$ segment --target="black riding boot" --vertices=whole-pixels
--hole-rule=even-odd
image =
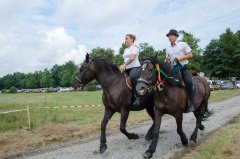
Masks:
[[[187,114],[189,112],[193,112],[194,110],[194,86],[189,87],[187,88],[188,100],[188,105],[186,110]]]
[[[136,107],[140,107],[142,103],[142,97],[136,94],[138,93],[134,92],[134,97],[133,106]]]

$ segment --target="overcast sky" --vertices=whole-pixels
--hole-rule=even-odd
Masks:
[[[240,0],[210,0],[206,1],[194,0],[110,0],[13,0],[0,0],[0,77],[7,74],[19,71],[25,73],[52,67],[55,64],[62,64],[70,60],[80,63],[87,52],[96,47],[111,48],[116,50],[115,55],[124,40],[125,34],[132,33],[136,35],[137,39],[136,43],[147,42],[156,49],[161,49],[165,48],[169,45],[166,33],[172,28],[179,30],[184,30],[192,33],[201,40],[200,45],[203,49],[209,43],[211,39],[216,38],[229,26],[234,32],[240,29]]]

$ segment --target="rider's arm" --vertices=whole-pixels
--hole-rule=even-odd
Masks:
[[[192,52],[189,52],[189,53],[179,58],[178,57],[178,61],[181,61],[189,59],[193,57]]]
[[[132,53],[132,54],[128,61],[122,65],[125,67],[131,63],[136,59],[137,55],[138,54]]]
[[[182,44],[183,50],[185,55],[179,58],[178,57],[178,61],[181,61],[189,59],[193,57],[192,51],[188,44],[184,42],[182,42]]]

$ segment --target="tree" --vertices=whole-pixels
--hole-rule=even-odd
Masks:
[[[73,61],[70,61],[61,66],[62,72],[61,70],[62,74],[60,78],[60,86],[67,87],[69,87],[73,85],[75,77],[75,72],[76,74],[77,67]]]
[[[140,62],[141,62],[144,57],[150,57],[155,55],[155,51],[154,48],[147,43],[140,43],[140,46],[139,44],[140,48],[139,56]]]
[[[227,28],[225,33],[221,34],[219,38],[220,39],[215,39],[211,41],[209,45],[207,45],[206,50],[205,48],[203,62],[204,70],[211,76],[213,76],[223,78],[240,76],[240,62],[239,64],[240,58],[240,40],[238,36],[239,32],[238,30],[238,32],[234,34],[229,28]]]
[[[202,58],[201,54],[202,50],[201,50],[199,45],[200,39],[194,37],[194,35],[190,33],[183,31],[179,31],[180,34],[184,34],[183,35],[182,41],[187,43],[190,47],[192,50],[193,57],[189,60],[189,65],[192,70],[198,72],[201,70],[202,64]]]
[[[124,51],[127,47],[128,46],[124,43],[122,43],[122,45],[119,49],[119,54],[122,55],[124,54]]]
[[[53,81],[52,82],[52,86],[55,87],[60,86],[60,79],[62,75],[61,68],[61,66],[60,66],[56,64],[55,64],[50,71],[51,73],[51,77]]]
[[[115,64],[119,66],[124,63],[124,60],[122,55],[120,54],[114,56],[114,60]]]
[[[50,71],[48,69],[44,69],[44,70],[45,71],[41,72],[40,79],[40,83],[41,87],[45,88],[50,87],[52,86],[53,82],[53,81]]]
[[[4,79],[0,78],[0,90],[4,89],[4,85],[3,80]]]
[[[92,58],[99,57],[106,58],[112,60],[113,60],[114,54],[114,50],[113,50],[109,48],[106,49],[98,47],[93,49],[92,49],[90,53],[90,57]]]

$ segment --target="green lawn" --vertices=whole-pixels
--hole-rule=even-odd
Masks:
[[[240,117],[234,119],[234,123],[232,123],[222,128],[212,135],[211,135],[200,145],[193,149],[190,153],[186,154],[181,158],[188,159],[193,159],[191,158],[198,159],[239,159],[240,157],[239,146],[240,148],[240,140],[239,136],[240,130]]]
[[[102,91],[95,91],[91,92],[84,91],[80,92],[68,92],[48,93],[26,93],[10,94],[6,94],[0,93],[0,110],[5,110],[10,108],[13,109],[25,109],[28,104],[30,108],[48,106],[64,106],[77,105],[96,104],[100,104],[102,103],[101,99],[102,93]]]
[[[0,110],[15,109],[26,109],[27,104],[30,108],[31,124],[32,129],[37,128],[47,123],[64,124],[71,123],[69,124],[81,125],[95,123],[100,123],[103,115],[103,107],[72,108],[66,109],[53,109],[55,108],[47,109],[42,108],[38,109],[34,109],[37,108],[47,106],[68,106],[75,105],[98,104],[102,104],[101,97],[103,91],[97,91],[93,92],[80,92],[58,93],[45,93],[13,94],[0,94]],[[21,112],[12,113],[6,114],[0,114],[0,132],[13,132],[17,130],[23,129],[27,129],[28,125],[27,120],[27,114],[26,110]],[[213,91],[210,98],[210,102],[211,102],[237,95],[240,95],[240,90],[223,90],[219,91]],[[131,112],[137,116],[143,116],[143,120],[149,119],[144,110],[140,112]]]

